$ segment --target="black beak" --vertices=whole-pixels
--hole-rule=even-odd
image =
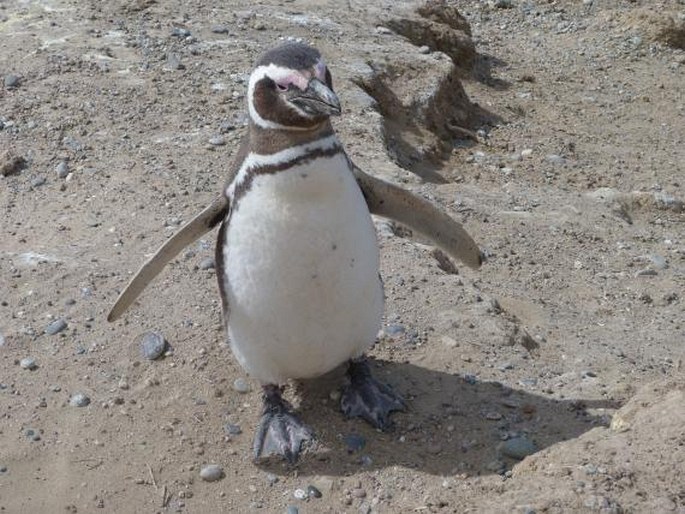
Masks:
[[[310,115],[321,115],[325,116],[340,115],[341,111],[340,101],[337,96],[328,86],[318,79],[314,78],[309,81],[306,91],[297,91],[289,100]]]

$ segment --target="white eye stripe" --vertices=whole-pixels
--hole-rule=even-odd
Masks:
[[[290,69],[278,66],[274,64],[266,66],[259,66],[251,74],[248,87],[248,110],[250,117],[255,124],[262,128],[273,129],[307,130],[307,127],[288,126],[277,123],[263,118],[257,111],[254,104],[254,92],[257,83],[265,77],[269,78],[278,84],[287,82],[292,83],[303,90],[307,88],[307,79],[300,74]]]

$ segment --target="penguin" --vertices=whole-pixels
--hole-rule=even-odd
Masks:
[[[118,319],[156,275],[185,247],[219,224],[216,248],[216,272],[229,345],[239,364],[262,385],[263,412],[253,440],[254,459],[276,455],[293,464],[314,438],[314,432],[299,417],[281,394],[288,381],[315,378],[347,363],[345,383],[341,390],[340,408],[346,417],[360,417],[382,431],[391,428],[391,412],[405,409],[405,400],[388,386],[374,379],[365,356],[382,324],[383,288],[379,270],[379,249],[371,214],[393,219],[430,238],[451,256],[476,269],[483,263],[478,246],[462,226],[426,200],[364,172],[352,162],[333,129],[331,118],[341,114],[341,105],[333,87],[331,73],[318,50],[304,43],[288,42],[266,52],[258,59],[249,79],[247,95],[248,128],[221,195],[175,234],[146,262],[119,297],[108,315],[109,322]]]

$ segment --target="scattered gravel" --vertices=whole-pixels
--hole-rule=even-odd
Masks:
[[[200,477],[204,480],[208,482],[214,482],[219,480],[224,477],[224,473],[222,467],[218,465],[214,464],[210,464],[203,467],[200,472]]]
[[[149,360],[155,360],[164,354],[167,347],[167,342],[161,334],[157,332],[148,332],[144,334],[140,346],[142,357]]]
[[[38,368],[38,365],[35,359],[30,357],[25,358],[21,359],[20,363],[20,367],[23,369],[30,370],[30,371],[34,370]]]
[[[64,319],[60,318],[55,320],[48,324],[44,332],[49,335],[55,335],[67,328],[68,324]]]
[[[69,404],[74,407],[86,407],[91,403],[91,399],[86,395],[82,393],[74,393],[69,400]]]

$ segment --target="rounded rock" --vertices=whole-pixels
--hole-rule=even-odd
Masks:
[[[233,388],[236,392],[244,394],[250,392],[251,388],[249,382],[243,378],[236,378],[233,384]]]
[[[85,407],[89,405],[91,401],[89,397],[82,393],[74,393],[69,400],[69,404],[74,407]]]
[[[535,443],[525,437],[517,437],[510,439],[503,443],[501,449],[502,454],[513,459],[521,460],[530,455],[537,453],[538,449]]]
[[[360,435],[356,434],[350,434],[344,437],[344,442],[347,448],[350,453],[362,450],[366,446],[366,441],[364,437]]]
[[[296,499],[301,500],[303,500],[307,498],[307,492],[303,489],[298,488],[294,490],[293,495]]]
[[[32,371],[38,368],[38,366],[34,358],[28,357],[27,358],[21,359],[20,364],[19,362],[21,368],[27,370]]]
[[[307,491],[307,496],[311,498],[317,498],[317,499],[322,497],[322,493],[321,492],[318,488],[313,485],[309,485],[307,488],[306,493]]]
[[[68,165],[66,161],[62,161],[55,167],[55,171],[59,179],[60,178],[66,178],[69,173],[69,169]]]
[[[215,268],[215,262],[213,258],[212,257],[208,257],[203,259],[199,262],[198,267],[201,270],[211,270]]]
[[[157,332],[148,332],[145,333],[141,342],[141,354],[145,359],[152,360],[158,359],[165,351],[167,347],[167,342],[161,334]]]
[[[49,335],[55,335],[60,332],[64,330],[68,325],[65,320],[60,318],[53,321],[45,328],[45,333]]]
[[[204,481],[211,482],[217,481],[223,478],[224,474],[223,470],[220,465],[211,464],[203,467],[200,472],[200,476]]]
[[[19,76],[13,74],[9,74],[4,77],[4,84],[5,88],[9,89],[13,89],[18,87],[20,84],[21,80]]]

